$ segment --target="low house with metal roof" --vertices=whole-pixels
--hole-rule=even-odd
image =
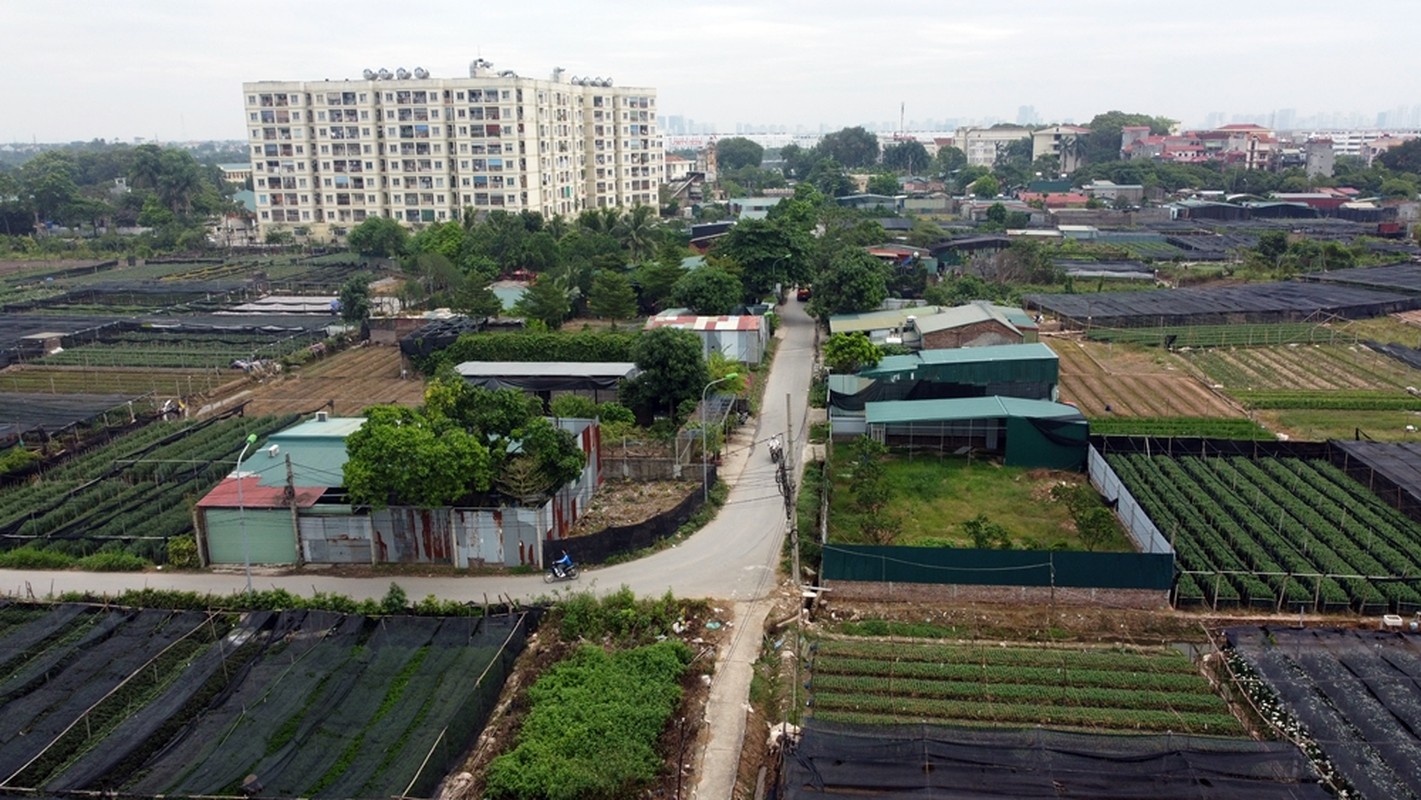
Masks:
[[[827,406],[832,433],[837,438],[858,436],[866,432],[865,408],[871,403],[999,396],[1054,402],[1059,396],[1059,358],[1047,345],[1039,343],[991,347],[927,350],[907,355],[885,357],[874,367],[862,370],[856,375],[829,375]]]
[[[955,307],[919,306],[831,316],[829,323],[831,333],[859,332],[868,336],[872,342],[899,344],[912,348],[933,349],[1027,343],[1037,341],[1039,326],[1034,318],[1021,309],[993,304],[987,301],[975,302]]]
[[[555,394],[573,393],[589,396],[596,402],[615,401],[621,381],[636,377],[640,372],[633,362],[501,362],[469,361],[457,365],[454,370],[470,385],[491,390],[510,388],[536,395],[543,401],[545,410]]]
[[[472,496],[470,505],[439,508],[388,507],[377,509],[352,506],[343,489],[347,438],[364,424],[365,418],[340,418],[321,415],[272,435],[249,452],[240,469],[197,502],[194,515],[199,553],[204,565],[429,563],[465,568],[473,565],[540,566],[544,541],[566,538],[601,483],[600,428],[595,420],[559,418],[552,422],[573,435],[587,460],[581,474],[538,505],[520,504],[496,494]]]
[[[704,354],[708,357],[712,352],[719,352],[729,359],[751,365],[757,365],[762,361],[767,350],[770,334],[767,318],[763,315],[751,314],[724,316],[704,316],[664,314],[646,320],[645,330],[668,327],[688,330],[696,334],[702,341]]]
[[[1082,469],[1086,459],[1089,433],[1088,422],[1074,406],[1039,400],[991,396],[974,398],[869,402],[865,408],[866,435],[878,442],[909,450],[951,454],[974,453],[1001,456],[1007,466],[1076,470]]]

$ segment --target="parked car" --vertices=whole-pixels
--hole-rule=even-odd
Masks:
[[[810,300],[811,295],[811,289],[808,287],[799,287],[796,294],[796,299],[801,302]]]

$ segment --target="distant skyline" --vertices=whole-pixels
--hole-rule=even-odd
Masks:
[[[364,68],[426,67],[434,77],[465,77],[469,61],[480,56],[527,77],[546,78],[557,65],[574,75],[611,77],[620,85],[655,87],[660,116],[704,121],[722,134],[752,127],[817,132],[861,124],[896,129],[901,109],[907,121],[1020,121],[1022,107],[1031,107],[1035,122],[1084,121],[1110,109],[1167,116],[1192,126],[1287,113],[1296,125],[1310,119],[1348,120],[1340,125],[1403,127],[1421,122],[1421,92],[1414,83],[1421,57],[1412,40],[1421,26],[1421,4],[1412,0],[1377,0],[1362,7],[1274,0],[1155,6],[1123,1],[951,3],[905,0],[887,5],[833,0],[639,2],[547,0],[534,9],[520,4],[325,2],[274,2],[50,0],[33,4],[5,3],[6,59],[12,78],[0,85],[0,142],[152,138],[167,141],[243,138],[242,81],[358,79]]]

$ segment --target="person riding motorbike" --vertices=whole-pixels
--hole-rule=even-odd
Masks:
[[[556,577],[561,578],[566,577],[575,566],[573,561],[568,553],[564,551],[561,556],[552,563],[551,567]]]

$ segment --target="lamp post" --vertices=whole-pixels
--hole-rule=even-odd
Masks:
[[[702,460],[703,503],[708,501],[708,457],[707,453],[708,437],[708,430],[706,410],[706,396],[710,387],[720,383],[736,379],[739,374],[732,372],[720,378],[710,381],[703,389],[701,403]]]
[[[250,547],[245,525],[242,482],[241,463],[247,451],[257,440],[257,435],[253,433],[247,436],[245,443],[237,459],[236,469],[237,491],[237,499],[239,514],[239,531],[242,539],[244,558],[244,567],[246,582],[246,593],[251,594],[253,589],[251,575]]]

